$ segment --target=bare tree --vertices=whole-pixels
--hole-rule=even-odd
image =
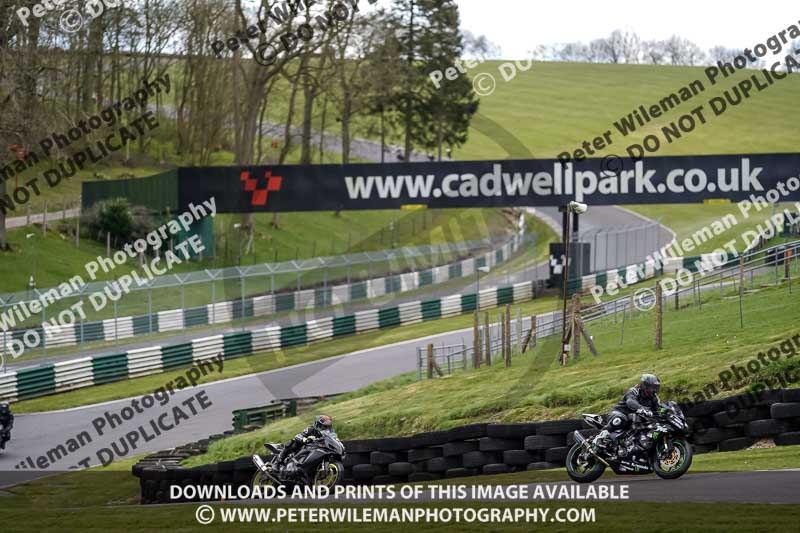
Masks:
[[[659,65],[663,63],[667,54],[665,41],[657,40],[651,40],[643,42],[643,56],[645,61],[650,64]]]

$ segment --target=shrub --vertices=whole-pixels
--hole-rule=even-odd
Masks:
[[[81,223],[91,237],[101,242],[105,242],[106,235],[110,234],[112,238],[112,245],[116,247],[125,243],[141,238],[154,229],[153,219],[148,209],[141,206],[130,206],[127,200],[123,198],[112,199],[100,201],[81,215]]]

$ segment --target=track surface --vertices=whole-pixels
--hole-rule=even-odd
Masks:
[[[615,501],[627,501],[661,503],[676,503],[681,502],[704,503],[716,502],[766,504],[800,504],[800,493],[797,489],[800,484],[800,469],[792,470],[756,471],[687,474],[677,480],[663,480],[653,475],[634,477],[627,476],[621,477],[607,476],[593,485],[595,490],[601,485],[609,486],[612,494],[620,494],[623,486],[627,485],[627,499]],[[567,485],[569,490],[579,490],[584,496],[589,485],[581,485],[570,481],[554,482],[524,484],[528,489],[528,494],[532,495],[537,485],[553,487],[560,491],[562,485]],[[253,505],[264,504],[263,499],[225,502],[232,505]],[[589,504],[605,500],[560,498],[559,501],[578,501]],[[487,499],[483,498],[478,501],[507,501],[528,502],[532,500],[521,500]],[[483,476],[479,478],[469,478],[472,482],[476,479],[490,483],[492,476]],[[432,501],[431,495],[427,494],[416,501]],[[344,501],[363,502],[367,500],[350,499]],[[468,497],[457,501],[474,500]],[[448,501],[438,497],[435,501]],[[548,489],[543,488],[545,495]],[[343,501],[331,499],[327,501]]]

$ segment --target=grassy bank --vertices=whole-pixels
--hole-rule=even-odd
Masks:
[[[594,359],[584,347],[581,359],[564,368],[556,363],[559,341],[555,335],[542,340],[533,351],[515,359],[510,370],[498,365],[434,380],[410,383],[399,380],[375,386],[374,392],[342,398],[318,406],[337,421],[338,431],[343,438],[371,438],[406,435],[482,421],[516,421],[547,420],[575,416],[582,412],[605,412],[643,372],[655,373],[661,377],[664,399],[681,399],[705,388],[708,383],[718,383],[717,375],[732,364],[745,364],[760,352],[799,333],[796,318],[800,312],[800,300],[790,296],[785,285],[779,288],[764,288],[743,299],[744,328],[740,327],[738,299],[712,292],[704,294],[703,306],[664,310],[664,348],[656,353],[654,349],[654,313],[637,313],[622,320],[621,315],[589,323],[588,327],[600,354]],[[258,449],[262,442],[282,440],[291,435],[304,420],[285,419],[254,433],[236,436],[213,444],[206,458],[194,459],[200,462],[238,456]],[[800,360],[785,358],[719,394],[728,395],[784,370],[800,368]]]

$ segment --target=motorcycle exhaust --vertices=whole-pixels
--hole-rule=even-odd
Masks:
[[[274,476],[270,473],[265,462],[257,455],[253,455],[253,461],[259,470],[276,484],[281,485],[282,483]]]
[[[583,437],[576,431],[574,434],[574,439],[576,443],[580,445],[590,453],[598,460],[608,467],[610,467],[609,463],[594,452],[589,444],[588,440]]]

